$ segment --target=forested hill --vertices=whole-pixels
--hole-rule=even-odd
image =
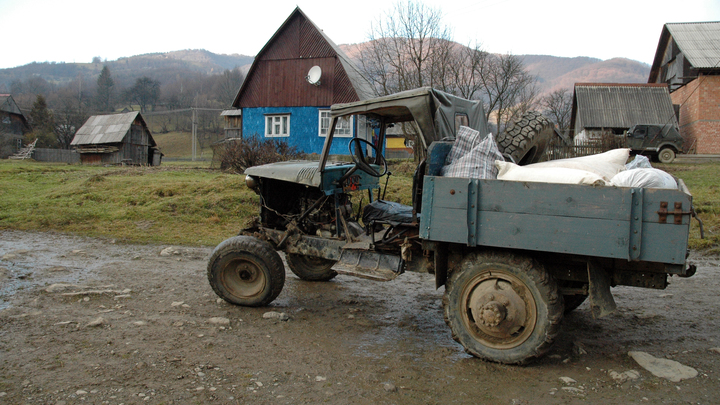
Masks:
[[[575,83],[647,83],[651,66],[638,61],[622,58],[615,58],[603,61],[599,59],[587,57],[576,57],[572,58],[543,55],[521,55],[527,71],[539,78],[538,84],[542,93],[550,92],[563,88],[572,90]]]
[[[52,84],[62,86],[82,76],[91,81],[96,80],[103,66],[107,65],[111,71],[116,84],[120,87],[131,86],[138,77],[145,76],[165,83],[169,80],[190,77],[199,74],[218,74],[227,69],[232,69],[236,67],[247,69],[252,62],[254,58],[250,56],[235,54],[217,54],[204,50],[181,50],[171,52],[146,54],[122,58],[112,61],[103,61],[97,60],[93,63],[57,63],[53,62],[33,63],[13,68],[0,69],[0,93],[7,93],[12,91],[12,83],[18,81],[24,82],[33,77],[39,77]]]
[[[82,76],[90,82],[95,82],[104,64],[108,66],[117,85],[121,88],[131,86],[138,77],[146,76],[165,84],[180,79],[191,79],[199,74],[206,75],[221,74],[224,70],[239,67],[246,73],[253,60],[253,56],[217,54],[204,50],[182,50],[170,52],[140,55],[123,58],[113,61],[98,61],[94,63],[34,63],[14,68],[0,69],[0,93],[11,93],[13,81],[27,82],[29,78],[40,77],[49,83],[62,86]],[[649,75],[650,65],[629,59],[619,58],[604,60],[588,57],[576,57],[572,58],[543,55],[521,55],[527,70],[538,77],[541,94],[562,88],[572,89],[575,82],[646,83]],[[340,47],[353,59],[358,45],[341,45]]]

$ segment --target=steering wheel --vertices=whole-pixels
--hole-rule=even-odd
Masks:
[[[374,177],[381,177],[387,173],[388,169],[386,160],[374,145],[370,142],[361,138],[353,138],[349,143],[349,150],[352,160],[356,167]],[[376,156],[380,158],[383,169],[381,173],[371,166],[363,152],[363,143],[371,147]],[[355,145],[354,151],[353,149],[353,145]]]

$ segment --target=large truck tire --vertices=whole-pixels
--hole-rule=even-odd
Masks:
[[[451,329],[453,338],[465,347],[467,352],[479,358],[506,364],[523,364],[544,354],[549,350],[560,330],[564,305],[555,280],[540,263],[526,256],[491,251],[487,252],[474,252],[466,256],[449,277],[443,299],[445,320]]]
[[[502,133],[498,135],[497,140],[498,147],[503,155],[511,157],[514,162],[520,165],[524,165],[539,162],[542,158],[554,133],[554,124],[537,111],[528,111],[520,119],[514,122]]]
[[[235,236],[224,241],[215,248],[208,263],[207,274],[210,285],[218,296],[228,302],[238,305],[255,307],[268,305],[280,294],[285,282],[285,270],[282,260],[279,255],[268,242],[249,236]]]

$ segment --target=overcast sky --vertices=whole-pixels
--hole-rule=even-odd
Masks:
[[[129,0],[118,2],[95,0],[0,0],[0,27],[3,33],[3,45],[0,54],[0,68],[14,67],[33,62],[90,62],[95,55],[108,60],[141,54],[188,49],[206,49],[215,53],[255,55],[297,6],[338,45],[366,41],[371,23],[390,10],[395,2],[386,0],[331,1],[301,0],[217,0],[187,1]],[[425,0],[424,4],[442,9],[444,23],[452,29],[456,41],[464,44],[477,40],[489,53],[540,54],[569,57],[588,56],[605,60],[615,57],[624,57],[651,64],[664,22],[720,21],[720,0],[607,0],[601,1],[569,0]]]

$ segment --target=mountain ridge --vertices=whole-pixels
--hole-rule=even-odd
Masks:
[[[108,66],[117,85],[124,87],[131,86],[137,77],[146,76],[165,83],[190,78],[198,74],[220,74],[227,69],[239,68],[246,73],[255,57],[238,54],[218,54],[202,49],[185,49],[175,51],[151,53],[119,58],[113,61],[104,61],[97,63],[34,62],[20,67],[0,69],[0,92],[11,93],[13,82],[27,80],[33,77],[39,77],[54,85],[64,85],[81,76],[90,81],[95,81],[104,65]],[[522,59],[528,72],[538,77],[538,85],[541,95],[563,88],[573,89],[575,83],[582,82],[627,83],[646,83],[651,65],[625,58],[614,58],[606,60],[583,56],[570,58],[547,55],[531,55],[516,55]],[[344,44],[338,46],[352,59],[356,59],[363,44]]]

